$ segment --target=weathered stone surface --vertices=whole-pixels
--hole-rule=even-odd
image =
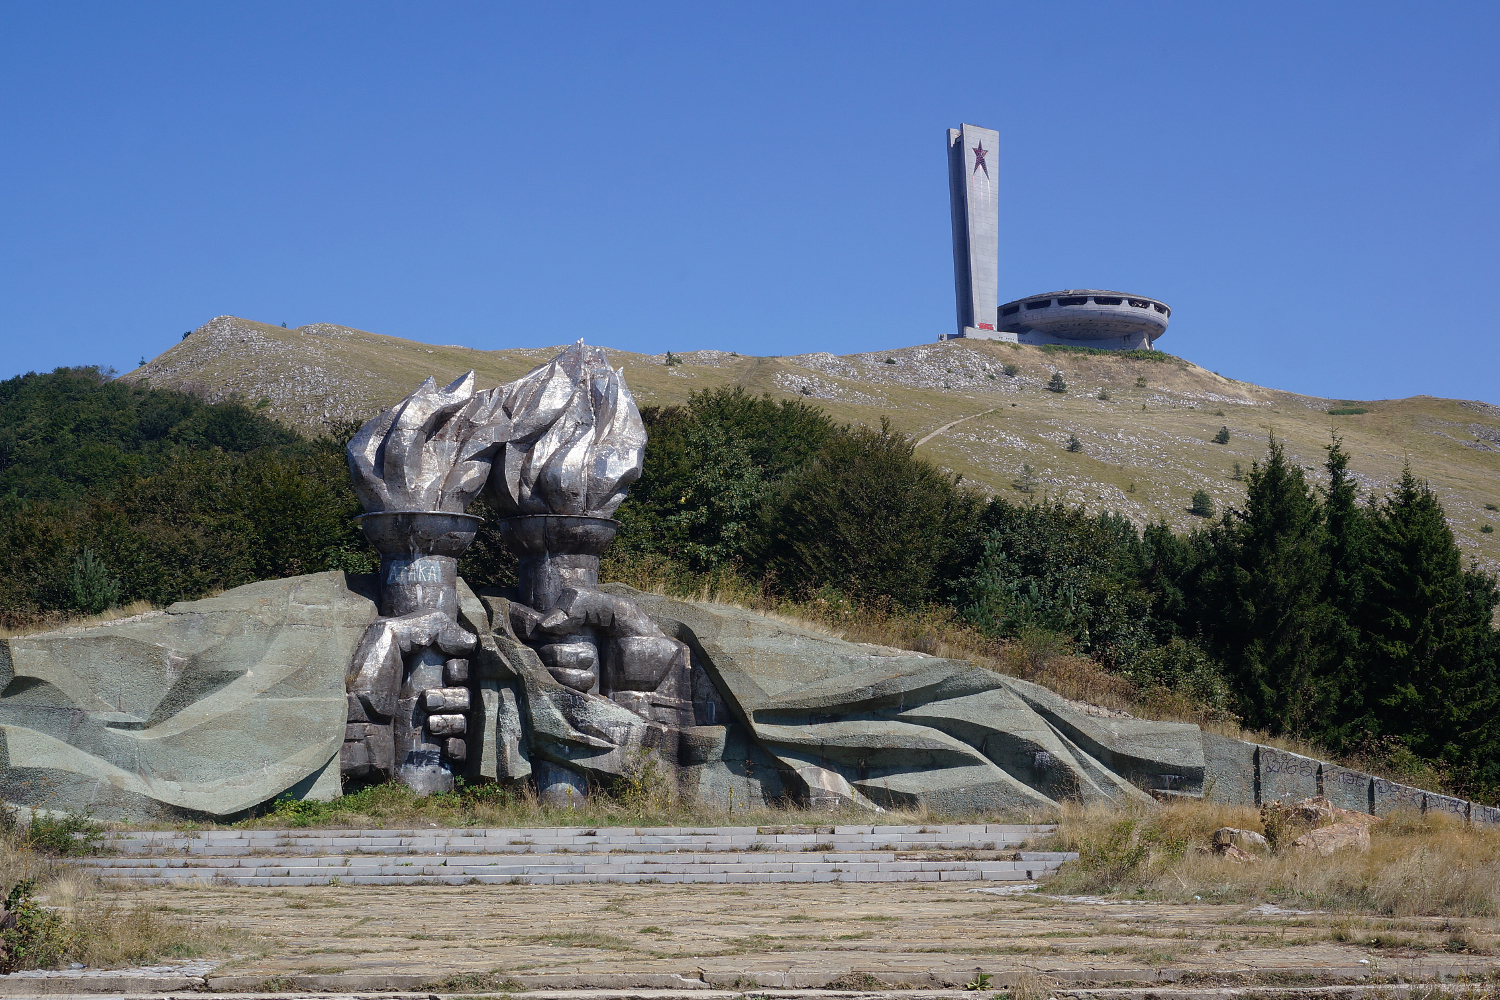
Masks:
[[[1371,802],[1370,787],[1372,779],[1368,774],[1324,762],[1322,766],[1323,794],[1336,807],[1358,812],[1370,812]]]
[[[1383,778],[1373,778],[1370,795],[1373,814],[1383,817],[1399,809],[1409,810],[1420,813],[1424,808],[1425,793],[1420,789],[1390,781]]]
[[[1205,731],[1201,737],[1205,762],[1205,776],[1202,795],[1210,801],[1238,804],[1256,804],[1256,745]]]
[[[1353,848],[1363,852],[1370,850],[1369,825],[1364,823],[1335,823],[1335,824],[1314,829],[1300,836],[1293,841],[1293,845],[1298,849],[1326,856],[1343,849]]]
[[[440,664],[447,684],[426,696],[447,727],[445,750],[466,777],[509,781],[537,778],[544,791],[577,798],[596,785],[610,786],[650,754],[683,797],[732,809],[790,799],[823,806],[923,804],[945,810],[1049,811],[1061,800],[1146,801],[1145,791],[1242,803],[1311,798],[1322,784],[1329,796],[1309,823],[1346,823],[1401,807],[1494,823],[1500,812],[1280,751],[1205,733],[1192,726],[1090,714],[1046,689],[959,661],[854,644],[737,608],[674,601],[610,584],[600,590],[634,599],[656,625],[689,650],[657,692],[630,692],[662,718],[644,718],[636,705],[562,686],[512,628],[512,602],[501,592],[477,595],[459,580],[456,624],[478,642],[472,652]],[[8,802],[130,819],[177,815],[228,816],[284,795],[327,799],[339,794],[338,751],[367,753],[370,772],[391,772],[389,729],[361,716],[366,701],[345,695],[346,670],[367,627],[377,618],[374,579],[329,573],[260,583],[122,623],[14,638],[0,645],[0,790]]]
[[[1281,800],[1300,800],[1321,795],[1318,778],[1320,762],[1314,759],[1268,746],[1258,746],[1260,778],[1259,803]]]
[[[809,801],[883,805],[925,804],[940,809],[1051,809],[1063,796],[1092,801],[1148,800],[1137,785],[1170,779],[1187,789],[1202,787],[1204,764],[1199,730],[1196,726],[1088,716],[1048,690],[958,661],[856,645],[730,606],[680,602],[615,586],[602,588],[634,599],[669,635],[685,642],[724,695],[730,713],[778,763],[784,780]]]
[[[7,801],[38,807],[94,812],[98,817],[138,819],[162,815],[228,816],[287,793],[298,797],[333,798],[340,793],[337,756],[346,734],[345,672],[364,629],[376,616],[372,579],[333,572],[251,584],[205,600],[175,604],[165,612],[112,624],[16,637],[0,644],[0,730],[5,744],[0,763],[0,792]]]
[[[527,743],[524,753],[534,770],[540,760],[575,773],[576,779],[548,770],[545,786],[585,788],[590,781],[608,786],[623,776],[632,753],[654,753],[670,766],[677,760],[677,730],[662,723],[650,721],[601,695],[577,691],[558,682],[543,664],[536,651],[516,637],[511,624],[511,600],[501,592],[485,592],[473,611],[461,607],[464,622],[481,629],[481,677],[491,676],[497,681],[496,702],[506,706],[512,698],[520,713],[514,729],[525,731]],[[510,723],[497,718],[493,724],[497,732]],[[489,726],[489,698],[485,698],[485,726]]]
[[[1466,820],[1470,818],[1470,803],[1466,800],[1427,791],[1424,795],[1423,814],[1442,814],[1457,819]]]
[[[1269,845],[1265,837],[1257,831],[1229,827],[1225,827],[1215,831],[1212,841],[1216,847],[1234,846],[1243,849],[1269,850]]]

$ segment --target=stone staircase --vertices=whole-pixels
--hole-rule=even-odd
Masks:
[[[210,884],[255,886],[449,884],[693,883],[955,881],[1025,882],[1035,880],[1077,855],[1019,850],[1028,839],[1053,831],[1050,825],[990,825],[663,828],[454,829],[337,831],[283,830],[153,831],[112,834],[104,839],[101,857],[79,860],[107,880],[160,885]]]

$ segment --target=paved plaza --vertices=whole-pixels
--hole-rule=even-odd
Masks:
[[[143,832],[112,835],[103,856],[82,861],[114,882],[116,902],[238,932],[244,944],[235,957],[133,970],[0,976],[0,996],[104,992],[164,995],[172,991],[457,994],[535,990],[613,991],[617,1000],[661,990],[742,997],[748,992],[824,990],[944,997],[980,981],[999,989],[1027,977],[1078,1000],[1145,1000],[1132,994],[1088,993],[1125,984],[1150,984],[1163,996],[1234,984],[1237,997],[1252,985],[1350,984],[1496,975],[1492,957],[1444,954],[1442,942],[1457,934],[1495,935],[1497,920],[1368,917],[1292,911],[1269,905],[1147,902],[1050,895],[1036,880],[1071,856],[1025,849],[1051,828],[1013,825],[722,828]]]

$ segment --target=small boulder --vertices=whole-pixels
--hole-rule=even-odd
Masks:
[[[1353,847],[1362,852],[1370,851],[1369,823],[1338,822],[1332,825],[1316,828],[1300,836],[1293,841],[1293,846],[1302,851],[1315,852],[1321,856],[1328,856],[1339,850]]]
[[[1214,832],[1212,840],[1214,848],[1222,853],[1225,848],[1234,847],[1242,850],[1248,848],[1260,850],[1269,850],[1269,844],[1265,837],[1260,833],[1250,830],[1229,827],[1224,827]]]

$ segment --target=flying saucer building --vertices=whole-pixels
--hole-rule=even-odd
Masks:
[[[993,154],[998,145],[998,132],[966,124],[947,132],[958,332],[941,336],[940,340],[959,338],[987,339],[1026,344],[1057,344],[1121,350],[1152,349],[1155,340],[1165,332],[1171,309],[1159,300],[1131,293],[1091,289],[1073,289],[1032,295],[998,305],[998,219],[997,162]]]

